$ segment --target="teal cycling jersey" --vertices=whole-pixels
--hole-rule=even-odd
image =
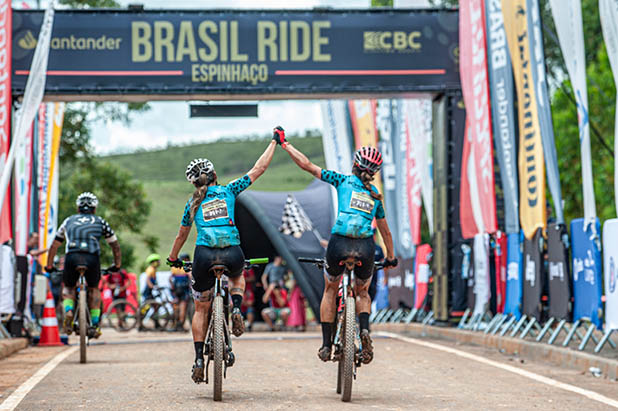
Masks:
[[[353,175],[344,175],[331,170],[322,170],[321,175],[321,180],[332,185],[336,188],[338,197],[338,215],[334,226],[331,233],[353,238],[367,238],[373,235],[372,223],[374,218],[381,219],[385,217],[385,214],[382,201],[373,198],[368,190],[357,176]],[[372,190],[377,193],[377,189],[372,185]]]
[[[234,214],[236,197],[243,191],[250,186],[251,182],[250,176],[246,175],[225,186],[217,185],[208,187],[205,197],[198,208],[193,219],[191,219],[190,208],[191,210],[192,199],[189,199],[185,207],[181,225],[186,227],[190,227],[194,221],[197,229],[197,238],[196,245],[214,248],[222,248],[233,246],[240,245],[240,238],[238,230],[235,225]]]

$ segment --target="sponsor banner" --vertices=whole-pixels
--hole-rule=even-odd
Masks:
[[[64,113],[64,103],[49,103],[46,112],[46,137],[48,148],[49,159],[45,159],[49,165],[47,171],[43,173],[46,177],[44,203],[41,203],[41,209],[43,218],[41,222],[40,240],[43,248],[48,248],[52,242],[57,229],[58,217],[58,181],[59,167],[58,163],[60,142]],[[46,264],[47,252],[41,256],[41,264]]]
[[[421,180],[418,159],[419,155],[417,152],[418,146],[414,143],[411,130],[410,117],[408,112],[405,128],[407,140],[406,149],[406,165],[407,169],[405,175],[407,179],[406,184],[408,210],[409,226],[411,233],[413,244],[418,245],[421,241]]]
[[[11,131],[12,98],[11,89],[11,48],[12,23],[11,2],[8,0],[0,0],[0,88],[3,93],[0,93],[0,170],[4,170],[9,150]],[[0,244],[12,238],[11,215],[11,202],[10,193],[6,192],[0,215]]]
[[[528,22],[526,0],[502,0],[504,24],[513,67],[514,76],[517,90],[519,134],[519,157],[518,161],[519,169],[520,195],[520,222],[526,239],[532,239],[539,228],[545,228],[546,222],[545,177],[545,171],[535,85],[533,84],[532,69],[530,58],[531,50]]]
[[[544,277],[543,244],[542,230],[538,229],[532,239],[524,239],[523,252],[523,313],[530,317],[534,317],[539,321],[541,320],[542,306],[542,297],[545,279]]]
[[[523,237],[523,233],[515,233],[507,235],[507,266],[506,289],[506,295],[504,313],[512,315],[519,319],[521,315],[522,307],[522,295],[523,282],[522,271],[523,265],[521,241]]]
[[[483,10],[483,0],[468,0],[460,2],[460,38],[466,38],[471,40],[460,43],[460,66],[462,90],[466,107],[467,127],[467,139],[470,146],[468,151],[467,174],[463,177],[468,179],[471,201],[476,229],[476,233],[493,233],[497,230],[496,207],[495,202],[491,114],[490,110],[488,77],[486,57],[485,26],[485,20]],[[464,231],[469,232],[474,231],[466,226]]]
[[[412,308],[414,301],[414,261],[411,259],[402,259],[397,267],[388,271],[386,275],[388,276],[388,297],[390,308],[394,309],[398,309],[404,306],[408,308]]]
[[[487,45],[493,132],[504,196],[505,230],[506,234],[519,233],[519,212],[518,185],[516,143],[516,133],[514,109],[514,87],[511,61],[507,43],[501,4],[500,0],[485,0],[486,8]]]
[[[489,236],[486,234],[477,234],[474,238],[473,253],[474,251],[474,293],[475,297],[474,314],[484,314],[488,309],[489,302],[491,297],[490,278],[489,253]]]
[[[554,135],[550,101],[547,84],[543,41],[542,26],[539,4],[539,0],[527,0],[528,22],[531,54],[530,59],[532,67],[533,83],[535,86],[540,129],[546,167],[547,181],[553,199],[555,214],[555,219],[558,224],[564,224],[561,188],[559,176],[557,156]]]
[[[618,1],[614,0],[599,0],[600,19],[607,51],[614,77],[616,87],[618,87]],[[614,167],[614,175],[615,203],[618,211],[618,156],[615,156]],[[614,129],[615,136],[614,147],[614,151],[618,152],[618,103],[615,112],[616,117]]]
[[[417,206],[417,178],[420,179],[420,192],[422,196],[422,201],[427,218],[430,234],[433,235],[433,178],[432,125],[432,101],[430,96],[406,100],[407,125],[409,134],[408,157],[409,169],[408,184],[411,225],[415,244],[420,244],[420,208],[417,216],[412,214],[417,212],[412,208]],[[417,239],[414,228],[417,217],[419,226]]]
[[[605,220],[603,227],[603,248],[604,270],[604,287],[606,299],[605,306],[605,331],[618,330],[618,291],[616,286],[618,278],[618,247],[614,246],[618,243],[618,219]]]
[[[584,211],[584,218],[588,227],[596,228],[594,222],[596,215],[590,146],[589,125],[589,111],[586,80],[586,63],[584,47],[583,28],[580,0],[550,0],[551,9],[554,20],[559,41],[574,92],[577,103],[579,134],[581,157]]]
[[[573,321],[583,319],[588,320],[600,328],[602,315],[602,304],[601,299],[602,295],[601,256],[600,246],[597,234],[600,232],[600,224],[598,219],[595,220],[595,227],[589,226],[582,217],[574,220],[570,223],[571,232],[573,275],[573,294],[574,298]]]
[[[349,114],[354,136],[355,148],[359,149],[363,146],[367,146],[378,147],[378,131],[376,127],[376,121],[380,121],[376,117],[376,100],[351,100],[349,103]],[[390,153],[382,153],[383,157],[385,158],[381,173],[376,174],[373,183],[378,189],[382,194],[382,180],[381,176],[382,172],[386,172],[386,155],[393,155]],[[384,117],[383,127],[388,127],[388,133],[390,134],[391,123]],[[389,185],[394,173],[392,164],[388,170],[389,174]]]
[[[410,215],[410,208],[414,206],[409,201],[408,170],[408,136],[405,100],[399,99],[392,101],[392,112],[394,128],[393,139],[393,154],[395,162],[395,202],[397,223],[394,227],[396,238],[395,247],[401,257],[405,259],[410,259],[414,258],[415,250],[415,244],[412,237]]]
[[[326,168],[332,170],[345,174],[350,174],[352,169],[352,161],[353,153],[351,145],[351,133],[349,127],[347,105],[344,100],[327,100],[321,102],[323,129],[322,137],[323,141],[323,148],[325,156]],[[335,187],[331,186],[334,216],[337,214],[337,196]]]
[[[507,259],[507,237],[505,233],[498,231],[495,238],[494,257],[496,293],[496,313],[504,313],[506,293],[506,281]]]
[[[561,320],[569,320],[571,311],[571,287],[570,262],[568,248],[568,235],[566,226],[563,224],[553,223],[548,226],[547,238],[548,237],[547,253],[548,267],[549,293],[549,317]]]
[[[42,249],[46,248],[46,244],[44,240],[44,232],[46,231],[45,210],[48,197],[47,195],[50,176],[52,138],[52,130],[51,115],[49,111],[53,104],[41,104],[39,108],[38,141],[38,146],[35,152],[37,156],[37,164],[38,168],[37,173],[38,204],[36,206],[38,209],[38,217],[39,247]]]
[[[414,308],[419,309],[424,309],[429,306],[427,299],[429,280],[431,276],[430,260],[430,256],[432,252],[432,247],[428,244],[423,244],[417,247],[415,273],[415,280],[416,288],[415,286]]]
[[[452,259],[452,264],[450,265],[451,277],[450,286],[451,298],[451,310],[458,312],[463,311],[468,307],[467,296],[468,279],[473,275],[472,254],[472,248],[469,241],[465,242],[462,241],[455,245],[451,250],[449,254]]]
[[[17,256],[25,256],[27,253],[27,244],[30,226],[30,213],[33,163],[32,159],[33,153],[33,128],[32,126],[25,139],[21,141],[17,149],[15,164],[14,181],[14,189],[15,212],[14,216],[15,238],[15,252]]]
[[[51,41],[48,93],[64,95],[132,94],[199,95],[318,93],[341,93],[379,91],[441,91],[445,88],[459,88],[456,54],[458,42],[456,10],[427,11],[395,10],[357,10],[283,11],[279,10],[173,11],[130,11],[129,10],[58,11]],[[14,10],[13,38],[14,92],[22,94],[37,38],[42,13],[37,11]]]

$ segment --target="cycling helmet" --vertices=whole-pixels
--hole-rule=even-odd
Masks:
[[[161,259],[160,255],[153,253],[148,256],[146,260],[147,264],[150,264],[155,261],[160,261]]]
[[[89,192],[83,192],[77,197],[76,202],[78,209],[95,209],[98,205],[98,199],[93,193]]]
[[[368,171],[371,175],[376,173],[380,170],[383,161],[381,153],[374,147],[364,146],[355,152],[354,159],[354,165],[358,167],[363,171]]]
[[[194,183],[202,174],[211,175],[214,171],[214,165],[207,159],[199,158],[191,161],[186,169],[186,177],[189,182]]]

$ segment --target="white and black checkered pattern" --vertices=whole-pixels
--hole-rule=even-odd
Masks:
[[[314,231],[313,226],[311,221],[301,206],[297,201],[293,195],[289,194],[285,202],[282,218],[282,223],[278,230],[287,235],[291,235],[299,239],[305,231]]]

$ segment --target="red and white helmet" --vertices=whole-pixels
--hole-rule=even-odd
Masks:
[[[376,148],[368,146],[364,146],[355,152],[354,159],[354,165],[358,167],[363,171],[366,171],[373,175],[379,171],[381,167],[383,161],[381,153]]]

